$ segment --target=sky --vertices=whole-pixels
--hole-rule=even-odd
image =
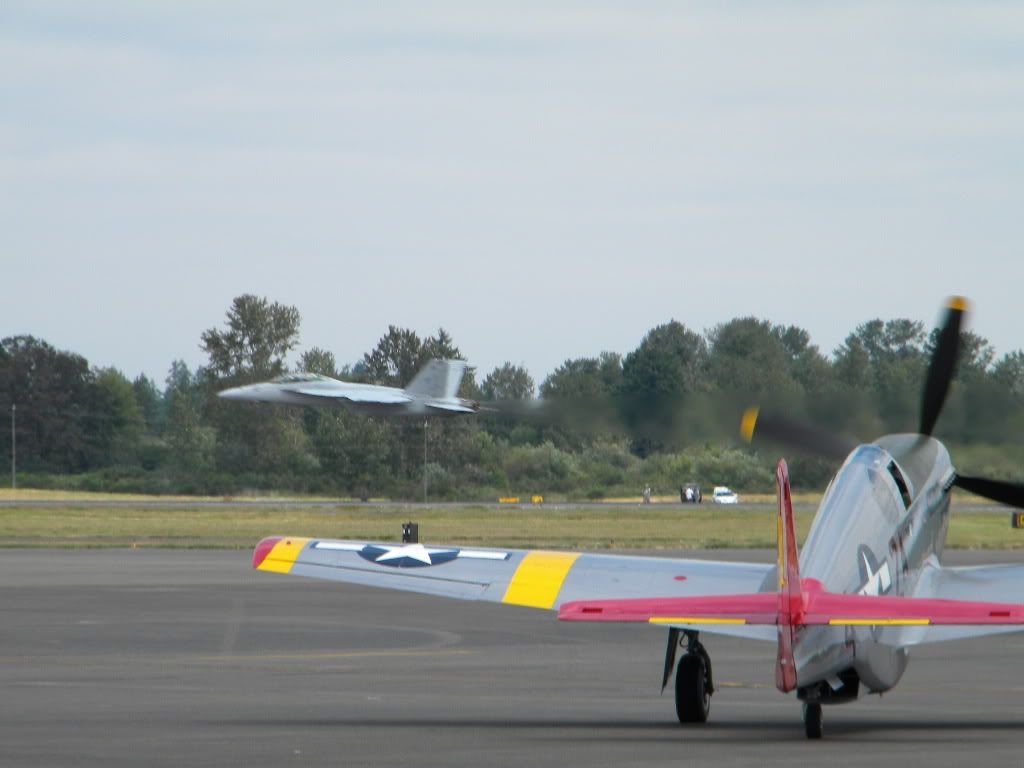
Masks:
[[[697,332],[742,315],[803,327],[826,354],[867,319],[908,317],[934,326],[947,295],[964,294],[973,302],[970,326],[1002,354],[1024,347],[1024,209],[1024,5],[998,2],[533,2],[58,2],[6,0],[0,7],[0,337],[27,333],[133,377],[142,371],[162,384],[172,359],[201,366],[200,333],[223,324],[233,297],[250,292],[300,309],[301,351],[315,346],[330,350],[341,364],[358,361],[394,323],[427,336],[443,326],[482,376],[505,360],[526,366],[538,384],[566,359],[635,349],[648,329],[675,318]]]

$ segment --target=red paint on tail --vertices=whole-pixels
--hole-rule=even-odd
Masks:
[[[793,648],[796,630],[803,618],[804,603],[801,585],[791,493],[787,463],[781,458],[777,467],[778,533],[778,568],[779,578],[778,601],[778,649],[775,679],[777,688],[784,693],[796,689],[797,679]]]

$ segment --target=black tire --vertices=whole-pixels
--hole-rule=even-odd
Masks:
[[[808,739],[821,739],[823,730],[822,715],[822,706],[818,703],[809,703],[805,702],[803,706],[803,715],[806,735]]]
[[[696,653],[686,653],[680,660],[676,671],[675,686],[675,701],[677,716],[681,723],[703,723],[707,721],[710,710],[710,694],[707,683],[707,670],[703,655]]]

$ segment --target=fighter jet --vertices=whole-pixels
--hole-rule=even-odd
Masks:
[[[327,376],[310,373],[288,373],[269,381],[224,390],[217,395],[223,399],[321,407],[341,407],[351,411],[374,416],[451,416],[477,413],[481,406],[475,401],[455,397],[468,363],[462,360],[431,360],[419,372],[405,389],[341,381]]]
[[[950,500],[953,487],[1024,509],[1024,486],[966,475],[955,470],[947,448],[932,434],[956,367],[963,299],[951,303],[929,369],[917,433],[888,435],[860,445],[751,410],[742,421],[746,438],[756,434],[844,461],[822,500],[802,551],[798,553],[788,470],[784,459],[777,465],[778,563],[770,564],[526,550],[472,548],[284,537],[265,538],[255,549],[252,566],[263,571],[557,611],[561,621],[632,622],[669,630],[661,688],[675,675],[675,709],[680,722],[691,725],[707,721],[714,686],[710,654],[701,638],[721,634],[774,644],[775,687],[802,702],[806,737],[822,737],[822,706],[852,702],[864,693],[880,694],[898,685],[915,646],[957,639],[1024,630],[1024,564],[947,567],[940,563],[950,519]]]

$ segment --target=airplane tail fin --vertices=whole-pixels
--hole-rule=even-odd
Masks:
[[[443,398],[451,398],[455,397],[469,363],[462,360],[439,360],[435,359],[428,362],[416,375],[405,389],[408,393],[430,397]]]
[[[780,459],[777,466],[777,489],[778,511],[777,525],[778,545],[778,648],[776,672],[776,687],[783,692],[792,691],[796,686],[796,666],[793,652],[794,628],[801,623],[804,611],[804,602],[800,574],[791,491],[787,465],[784,459]]]

